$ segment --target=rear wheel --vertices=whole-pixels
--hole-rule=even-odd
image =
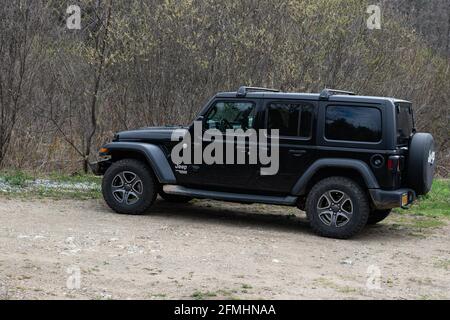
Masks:
[[[123,159],[112,164],[105,173],[102,183],[102,192],[105,200],[109,207],[118,213],[127,214],[143,214],[148,210],[155,200],[157,193],[157,183],[155,178],[149,167],[145,163],[132,159]]]
[[[366,225],[370,211],[367,197],[363,190],[357,183],[350,179],[342,177],[331,177],[322,180],[315,185],[311,190],[308,196],[306,204],[306,212],[312,228],[316,233],[322,236],[341,239],[350,238],[360,231]]]
[[[373,210],[369,215],[369,217],[367,223],[369,225],[373,225],[377,223],[382,221],[390,215],[391,211],[391,209],[388,209],[384,210]]]

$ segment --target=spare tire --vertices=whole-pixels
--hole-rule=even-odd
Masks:
[[[418,195],[422,195],[426,194],[431,190],[435,168],[435,159],[434,140],[431,134],[427,133],[417,133],[413,135],[410,145],[408,160],[408,172],[407,176],[408,184],[416,193]]]

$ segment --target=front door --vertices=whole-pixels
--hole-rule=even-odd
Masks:
[[[226,138],[236,130],[246,131],[253,128],[256,120],[257,110],[257,100],[228,99],[224,100],[218,99],[211,103],[210,107],[203,118],[202,125],[202,135],[196,139],[192,139],[192,150],[202,150],[202,159],[201,163],[194,163],[187,166],[187,173],[183,178],[183,184],[204,188],[231,191],[241,189],[246,189],[255,169],[256,164],[249,164],[247,158],[245,163],[237,164],[238,153],[244,153],[248,158],[248,141],[243,145],[237,145],[234,140]],[[216,156],[215,152],[208,152],[207,147],[216,139],[217,143],[222,144],[222,157],[218,157],[219,161],[212,163],[205,163],[205,156],[210,155]],[[207,131],[215,130],[216,134],[220,132],[220,137],[215,136],[211,139],[206,136]],[[232,161],[228,161],[233,163],[227,163],[227,156],[230,158],[230,148],[233,149]],[[236,131],[233,135],[240,134]],[[202,146],[199,148],[198,143]]]

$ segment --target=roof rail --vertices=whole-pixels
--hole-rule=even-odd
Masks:
[[[267,88],[259,87],[252,87],[242,86],[238,89],[237,93],[237,97],[245,97],[248,91],[249,92],[280,92],[280,90]]]
[[[325,88],[325,89],[322,90],[320,94],[320,99],[324,100],[328,100],[330,96],[337,94],[350,95],[355,95],[355,93],[354,92],[339,90]]]

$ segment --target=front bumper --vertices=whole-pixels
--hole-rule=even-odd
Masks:
[[[103,175],[111,164],[111,160],[109,159],[102,159],[102,160],[95,162],[88,163],[92,171],[95,175]]]
[[[416,200],[416,194],[412,189],[408,189],[404,189],[392,190],[391,191],[378,189],[368,189],[373,203],[376,209],[382,210],[385,209],[390,209],[398,207],[405,207],[412,203],[412,202]]]

